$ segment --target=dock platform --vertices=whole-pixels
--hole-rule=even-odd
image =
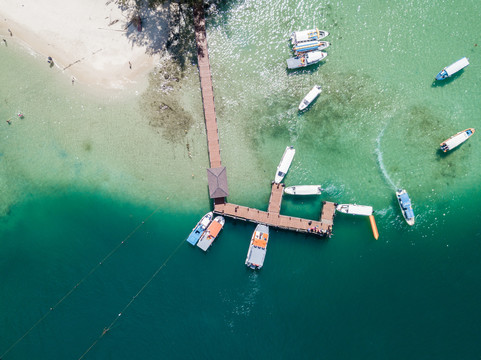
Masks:
[[[312,220],[284,215],[280,215],[279,212],[262,211],[257,209],[230,203],[219,203],[214,205],[214,213],[224,216],[251,222],[264,224],[277,228],[299,232],[308,233],[312,233],[317,235],[330,237],[332,234],[332,228],[336,205],[336,203],[324,201],[321,216],[319,220]]]

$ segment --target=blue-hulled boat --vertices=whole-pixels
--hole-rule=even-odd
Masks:
[[[200,221],[199,221],[190,234],[187,239],[188,242],[193,245],[196,245],[198,241],[205,231],[211,222],[213,217],[213,212],[208,212],[210,213],[205,214]]]
[[[436,80],[443,80],[453,75],[463,69],[469,65],[469,62],[467,58],[463,57],[454,63],[446,67],[442,70],[440,71],[436,77]]]
[[[298,44],[293,47],[293,50],[296,55],[307,52],[318,50],[323,50],[329,47],[330,43],[326,41],[308,41],[310,42],[306,42]]]
[[[396,195],[403,215],[406,221],[410,226],[414,225],[415,221],[415,216],[412,208],[411,201],[405,189],[400,189],[396,191]]]

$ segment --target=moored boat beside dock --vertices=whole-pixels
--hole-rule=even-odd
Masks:
[[[188,235],[187,242],[188,242],[193,245],[196,245],[198,241],[205,231],[211,222],[213,217],[213,212],[208,212],[210,213],[205,214],[193,229],[189,236]]]
[[[372,215],[374,209],[370,206],[361,205],[353,204],[340,204],[336,206],[336,211],[341,212],[347,214],[357,215],[368,216]]]
[[[440,144],[440,147],[443,152],[446,152],[453,149],[458,146],[465,142],[467,140],[474,134],[475,130],[474,128],[468,128],[452,136],[451,137]]]
[[[214,241],[222,229],[224,225],[225,221],[224,217],[220,216],[216,216],[207,228],[200,238],[197,244],[198,247],[205,251],[207,251]]]
[[[292,195],[320,195],[323,189],[320,185],[298,185],[296,186],[291,186],[284,189],[284,193]]]
[[[258,224],[253,232],[250,244],[245,262],[246,266],[252,269],[258,269],[262,268],[265,258],[267,245],[269,237],[269,226],[262,224]]]
[[[293,158],[295,154],[295,150],[293,146],[287,146],[282,157],[277,169],[274,182],[278,185],[283,179],[287,173],[292,162]]]

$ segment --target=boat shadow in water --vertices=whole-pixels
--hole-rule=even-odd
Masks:
[[[446,79],[442,80],[438,80],[434,79],[431,85],[432,88],[443,87],[449,84],[459,77],[464,73],[464,69],[463,69],[458,72],[454,74],[450,77]]]

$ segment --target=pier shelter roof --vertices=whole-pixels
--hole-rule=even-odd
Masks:
[[[229,193],[227,180],[226,167],[217,167],[215,168],[208,168],[207,171],[209,191],[210,198],[220,198],[227,197]]]

